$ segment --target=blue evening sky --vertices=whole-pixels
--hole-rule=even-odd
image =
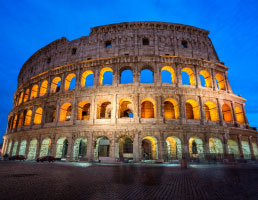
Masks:
[[[53,41],[64,36],[69,40],[73,40],[82,36],[88,36],[91,27],[113,23],[139,21],[158,21],[180,23],[199,27],[210,31],[210,37],[221,61],[225,62],[225,65],[229,67],[228,77],[234,93],[239,94],[247,99],[246,106],[247,117],[251,126],[258,126],[258,106],[257,102],[258,80],[258,0],[197,0],[193,1],[179,0],[167,0],[163,1],[155,0],[140,0],[120,1],[106,0],[90,1],[86,0],[82,1],[48,0],[0,0],[0,68],[2,85],[1,92],[0,117],[0,143],[5,132],[7,124],[7,116],[12,108],[12,98],[17,86],[17,79],[19,71],[26,60],[39,49]]]

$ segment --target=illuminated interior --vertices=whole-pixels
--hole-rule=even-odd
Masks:
[[[103,100],[99,102],[97,108],[97,119],[109,119],[111,118],[112,110],[112,106],[111,102],[107,101],[103,101]]]
[[[105,67],[101,69],[99,79],[99,85],[102,86],[103,86],[103,77],[104,75],[107,71],[112,72],[112,78],[113,76],[113,70],[109,67]]]
[[[22,102],[23,98],[23,91],[22,91],[19,96],[19,104],[18,102],[19,106]]]
[[[61,83],[61,78],[59,77],[55,77],[52,81],[50,91],[51,93],[55,93],[60,91]]]
[[[71,82],[73,78],[76,78],[76,75],[74,73],[70,73],[70,74],[66,76],[65,83],[65,90],[67,91],[73,89],[72,87],[71,89]]]
[[[7,152],[9,156],[10,154],[12,144],[12,142],[11,140],[8,144],[8,151]]]
[[[40,152],[40,157],[48,156],[50,152],[48,151],[50,151],[51,143],[51,139],[49,138],[45,138],[42,142]]]
[[[108,138],[104,136],[97,138],[96,142],[96,146],[94,150],[94,158],[95,160],[99,160],[99,157],[109,157],[110,151],[110,142]]]
[[[206,120],[214,121],[218,121],[218,115],[217,108],[215,104],[216,103],[210,102],[212,101],[207,101],[204,105],[206,116]]]
[[[79,159],[79,157],[83,157],[86,156],[87,150],[87,139],[84,137],[80,137],[76,139],[74,143],[73,154],[73,156],[75,160]]]
[[[156,115],[155,110],[156,110],[155,107],[155,103],[153,99],[149,98],[146,98],[142,100],[141,103],[141,118],[155,118]]]
[[[31,90],[27,89],[26,90],[24,98],[24,102],[26,102],[29,98],[29,91]]]
[[[142,160],[154,160],[158,159],[158,146],[157,139],[155,137],[151,136],[147,136],[143,138],[142,143]]]
[[[237,122],[241,123],[239,124],[244,124],[244,116],[241,108],[237,106],[235,108],[235,113]]]
[[[229,154],[233,154],[236,158],[239,158],[240,154],[239,156],[239,150],[237,142],[235,140],[229,139],[228,142],[228,152]]]
[[[17,121],[17,113],[14,117],[13,124],[12,128],[15,129]]]
[[[226,89],[225,86],[225,82],[224,78],[221,74],[217,73],[215,79],[216,77],[217,86],[219,90],[225,90]]]
[[[18,143],[18,141],[15,141],[13,147],[12,152],[12,156],[15,156],[16,154]]]
[[[36,158],[37,144],[38,143],[37,139],[33,138],[35,139],[31,140],[29,147],[29,149],[27,159],[35,159]]]
[[[78,120],[89,120],[90,116],[90,106],[91,104],[87,101],[83,101],[79,103],[78,108],[78,112],[77,114]]]
[[[169,66],[165,66],[161,69],[161,73],[163,71],[168,71],[170,73],[171,79],[171,83],[175,83],[175,72],[173,68]]]
[[[195,81],[194,74],[193,70],[190,68],[186,67],[184,68],[180,71],[185,72],[188,74],[190,81],[190,85],[195,85]]]
[[[251,154],[249,143],[248,141],[243,140],[241,141],[243,153],[244,157],[244,159],[248,159],[250,154]]]
[[[199,108],[198,103],[194,100],[190,99],[188,100],[187,100],[185,104],[186,112],[186,119],[191,119],[198,120],[200,119]]]
[[[33,85],[31,92],[30,100],[31,99],[36,98],[38,94],[38,85]]]
[[[164,101],[164,115],[165,119],[178,119],[179,117],[179,109],[178,104],[176,100],[171,98],[169,98]]]
[[[126,136],[122,136],[124,137],[120,137],[119,142],[119,146],[118,157],[121,158],[133,158],[133,140],[130,138]]]
[[[252,144],[254,155],[257,160],[258,157],[258,148],[256,142],[252,142]]]
[[[204,76],[203,77],[205,81],[205,85],[204,86],[208,88],[211,88],[212,87],[211,82],[212,82],[211,77],[209,72],[205,70],[201,70],[200,72],[200,76]]]
[[[167,148],[168,158],[170,161],[171,159],[174,160],[181,159],[182,157],[182,149],[181,142],[179,138],[174,136],[171,136],[166,139]]]
[[[60,116],[59,121],[69,121],[71,117],[71,113],[72,109],[71,103],[64,103],[61,107],[60,112]]]
[[[35,112],[34,119],[34,123],[35,125],[40,124],[41,124],[42,118],[43,109],[40,107],[38,107]]]
[[[68,143],[68,139],[67,141],[66,137],[62,137],[58,139],[56,145],[56,158],[65,158],[67,155]]]
[[[119,118],[126,118],[133,117],[133,105],[131,99],[128,98],[124,98],[120,100],[119,105]]]
[[[84,72],[81,77],[81,87],[85,87],[86,80],[88,76],[92,74],[93,75],[94,74],[93,71],[89,70],[88,70]]]
[[[27,142],[26,140],[22,140],[20,144],[20,147],[18,155],[22,155],[25,156],[25,154]]]
[[[46,94],[48,85],[48,81],[46,80],[45,80],[41,83],[40,92],[40,96],[44,96]]]
[[[228,122],[232,122],[233,121],[232,116],[231,110],[229,106],[227,104],[223,104],[222,108],[223,116],[224,121]]]
[[[201,139],[197,137],[191,137],[189,140],[189,149],[190,157],[198,158],[202,158],[204,156],[203,153],[204,153],[203,148],[203,143]]]
[[[17,127],[20,128],[22,126],[24,115],[22,111],[19,116],[18,125]]]
[[[213,137],[214,138],[209,138],[209,150],[211,154],[223,154],[223,146],[221,140],[217,138]]]

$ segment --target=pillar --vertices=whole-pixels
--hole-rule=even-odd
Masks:
[[[133,157],[134,161],[139,162],[140,160],[140,145],[141,145],[139,141],[139,132],[136,132],[133,144]]]
[[[93,142],[93,132],[91,132],[88,138],[87,143],[87,157],[89,161],[93,161],[94,159],[94,151],[93,147],[94,149]]]
[[[244,156],[243,157],[243,152],[241,140],[241,135],[238,135],[237,138],[239,149],[240,157],[243,158]]]
[[[73,134],[69,134],[71,135],[67,138],[68,140],[68,146],[66,160],[71,161],[73,158],[73,154],[72,156],[73,150]]]
[[[224,157],[227,158],[228,152],[228,133],[224,133],[223,138],[223,147]]]
[[[201,96],[197,97],[199,98],[200,112],[201,116],[200,117],[201,124],[203,125],[206,119],[206,116],[203,104],[202,97]]]
[[[252,136],[249,136],[248,139],[249,146],[251,155],[251,159],[254,160],[255,160],[255,157],[252,143]]]

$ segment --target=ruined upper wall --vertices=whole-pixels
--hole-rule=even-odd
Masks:
[[[156,22],[133,22],[129,23],[122,23],[100,26],[92,28],[89,36],[70,41],[63,37],[47,45],[35,53],[26,61],[21,70],[18,77],[18,86],[31,77],[53,68],[72,63],[90,59],[128,55],[164,55],[188,57],[211,61],[215,63],[219,62],[218,57],[211,41],[208,36],[209,31],[190,26],[172,23]],[[148,39],[149,43],[148,45],[143,45],[143,39]],[[106,47],[107,43],[105,42],[111,42],[111,47]],[[182,47],[182,42],[188,46],[186,47]]]

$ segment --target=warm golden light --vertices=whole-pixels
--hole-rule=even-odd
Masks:
[[[142,100],[141,103],[141,118],[155,118],[156,115],[155,110],[156,110],[155,107],[155,101],[153,99],[149,98],[146,98]]]
[[[164,101],[164,118],[167,119],[178,119],[179,117],[179,109],[178,104],[176,100],[172,98],[169,98]]]
[[[44,80],[41,85],[40,90],[40,96],[44,96],[46,94],[48,85],[48,81],[46,80]]]
[[[77,76],[73,73],[72,73],[68,75],[67,76],[65,80],[65,90],[68,91],[70,87],[71,80],[75,77]]]
[[[38,94],[38,85],[35,84],[32,88],[31,92],[31,96],[30,99],[36,98]]]
[[[61,79],[60,77],[55,77],[52,81],[50,91],[51,93],[55,93],[58,92],[58,87],[61,87],[57,85],[59,84],[58,83],[62,80]],[[59,89],[60,91],[60,88]]]
[[[161,70],[161,71],[165,71],[163,70],[170,72],[171,76],[172,83],[175,83],[175,72],[173,68],[169,66],[164,66]]]
[[[90,116],[90,103],[87,101],[81,101],[78,105],[78,112],[77,114],[78,120],[89,120]]]
[[[93,71],[89,70],[88,70],[84,72],[81,77],[81,87],[85,87],[85,83],[88,76],[89,75],[93,74]]]
[[[35,112],[34,119],[34,124],[36,125],[41,124],[42,118],[43,109],[40,107],[38,107]]]
[[[215,104],[216,103],[210,102],[212,101],[207,101],[205,104],[205,106],[206,120],[214,121],[218,121],[218,115],[217,108]]]
[[[103,84],[103,76],[105,72],[109,71],[113,73],[113,70],[109,67],[105,67],[101,69],[99,77],[99,85],[102,86]]]
[[[244,116],[241,108],[237,106],[235,108],[236,119],[238,123],[239,122],[241,124],[245,123],[244,122]]]
[[[204,77],[205,81],[205,87],[210,88],[211,88],[211,77],[209,72],[205,70],[201,70],[200,72],[200,76],[201,75]]]
[[[223,104],[222,108],[223,116],[224,121],[228,122],[232,122],[233,121],[232,116],[231,110],[229,106],[227,104]]]
[[[25,117],[24,126],[29,126],[31,122],[32,112],[32,110],[28,110],[26,113]]]
[[[71,116],[71,112],[72,106],[71,108],[71,103],[65,103],[61,106],[60,111],[60,116],[59,121],[69,121]]]
[[[200,118],[199,108],[198,104],[195,100],[191,99],[188,99],[185,104],[186,110],[186,119],[190,119],[199,120]]]
[[[195,85],[195,81],[194,74],[193,70],[190,68],[186,67],[184,68],[180,71],[185,72],[189,75],[190,82],[190,85]]]
[[[221,74],[217,73],[219,74],[216,74],[216,78],[219,89],[220,90],[225,90],[226,89],[225,86],[225,82],[224,78]]]

